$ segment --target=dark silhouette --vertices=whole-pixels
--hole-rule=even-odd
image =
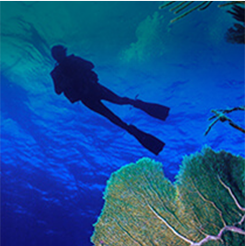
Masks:
[[[235,20],[240,22],[243,24],[238,23],[234,23],[233,26],[234,27],[229,28],[227,32],[225,37],[227,41],[227,42],[241,44],[245,44],[245,8],[242,7],[237,5],[233,5],[232,10],[232,11],[229,10],[226,12],[230,13]]]
[[[138,129],[134,125],[129,125],[124,122],[104,105],[100,100],[104,100],[121,105],[131,105],[144,111],[150,115],[161,120],[165,120],[168,115],[170,108],[160,105],[152,103],[147,103],[140,100],[136,100],[125,97],[120,97],[99,83],[97,74],[91,70],[95,67],[92,63],[74,55],[67,56],[66,52],[66,48],[61,45],[57,45],[52,48],[51,52],[53,57],[58,63],[51,73],[55,88],[55,92],[59,95],[63,92],[65,96],[69,99],[71,103],[80,101],[90,109],[102,115],[118,126],[124,129],[133,136],[146,148],[157,155],[163,148],[165,144],[157,138]]]

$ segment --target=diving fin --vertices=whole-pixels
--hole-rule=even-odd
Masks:
[[[142,145],[143,146],[150,151],[156,155],[158,155],[161,151],[165,145],[162,141],[153,136],[138,129],[134,126],[130,124],[127,130],[130,134],[134,136]]]
[[[150,103],[144,102],[138,99],[134,101],[133,104],[134,107],[142,110],[148,114],[153,117],[161,120],[165,120],[168,116],[170,108],[165,106],[153,103]]]

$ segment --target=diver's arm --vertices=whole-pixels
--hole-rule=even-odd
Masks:
[[[55,72],[56,67],[50,74],[54,83],[54,87],[55,91],[59,96],[63,91],[59,83],[58,82],[58,81],[56,77],[56,70]]]
[[[62,92],[61,88],[58,87],[56,83],[54,83],[55,89],[55,91],[59,96]]]

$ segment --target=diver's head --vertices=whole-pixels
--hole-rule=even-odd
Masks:
[[[51,52],[53,58],[59,63],[67,56],[66,54],[67,48],[63,47],[65,46],[60,45],[56,45],[52,47]]]

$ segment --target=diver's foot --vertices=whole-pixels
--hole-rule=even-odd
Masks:
[[[129,125],[127,131],[132,135],[147,149],[156,155],[158,155],[162,150],[165,145],[165,143],[153,136],[140,130],[133,125]]]
[[[168,117],[170,108],[159,104],[145,102],[137,99],[135,99],[132,105],[136,108],[140,109],[151,116],[158,119],[163,120],[164,120]]]

